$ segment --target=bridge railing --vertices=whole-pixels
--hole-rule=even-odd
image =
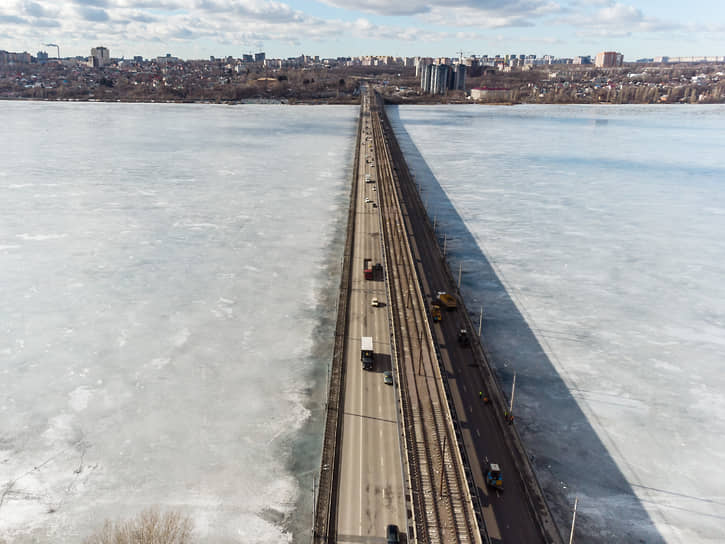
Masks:
[[[331,363],[328,394],[326,405],[326,417],[317,496],[314,505],[312,536],[313,543],[334,543],[336,539],[337,495],[339,485],[340,461],[340,440],[342,432],[344,405],[344,357],[346,345],[347,319],[347,312],[350,294],[350,283],[352,272],[352,250],[354,241],[355,205],[355,198],[357,190],[362,126],[362,104],[359,116],[352,179],[351,194],[338,303],[338,308],[333,355]]]

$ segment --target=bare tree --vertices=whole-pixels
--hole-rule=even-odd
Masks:
[[[193,525],[189,518],[176,511],[172,511],[161,514],[157,509],[153,508],[142,511],[138,517],[130,520],[112,522],[107,520],[103,527],[86,540],[83,544],[190,544]]]

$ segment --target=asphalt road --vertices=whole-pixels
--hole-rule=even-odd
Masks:
[[[375,169],[367,159],[373,157],[372,141],[365,132],[365,125],[369,126],[369,117],[364,112],[358,190],[354,204],[356,208],[350,298],[348,309],[348,328],[345,357],[345,393],[337,515],[337,543],[385,542],[387,524],[397,524],[405,534],[406,519],[400,445],[397,417],[398,411],[393,386],[384,384],[383,371],[391,369],[390,332],[385,284],[381,277],[373,281],[364,279],[363,260],[370,257],[374,263],[383,263],[379,208],[372,206],[377,200],[377,183],[365,183],[365,173],[376,179]],[[373,336],[375,360],[373,370],[363,370],[360,358],[361,336]],[[379,307],[371,307],[371,301],[374,296],[384,304]],[[372,202],[365,202],[366,196]]]

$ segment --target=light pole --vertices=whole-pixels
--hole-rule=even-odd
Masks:
[[[516,372],[514,372],[513,379],[511,396],[509,409],[507,418],[510,424],[513,420],[513,406],[515,393],[516,379]]]
[[[570,536],[569,540],[569,544],[572,544],[574,535],[575,525],[576,516],[578,501],[578,497],[575,497],[575,501],[574,505],[572,521]]]

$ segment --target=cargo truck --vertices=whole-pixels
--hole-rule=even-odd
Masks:
[[[373,276],[372,259],[368,258],[367,257],[364,261],[363,272],[364,270],[364,278],[367,280],[372,280]]]
[[[457,306],[456,297],[445,292],[437,292],[437,299],[441,306],[450,311],[455,310]]]
[[[361,360],[363,369],[366,370],[372,369],[374,360],[373,339],[372,337],[362,337],[361,342]]]

